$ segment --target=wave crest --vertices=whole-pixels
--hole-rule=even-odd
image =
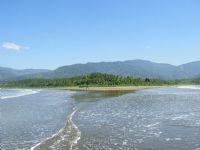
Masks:
[[[52,137],[48,138],[40,143],[39,143],[30,149],[33,150],[40,150],[47,149],[45,150],[51,149],[55,150],[57,149],[62,150],[67,149],[72,150],[73,146],[80,140],[81,134],[80,130],[78,128],[74,123],[72,119],[77,110],[78,109],[74,109],[74,111],[68,116],[65,127],[59,130],[56,134],[52,135]]]
[[[42,90],[38,90],[26,89],[17,89],[19,90],[7,93],[5,91],[5,94],[3,90],[3,93],[1,90],[0,95],[0,99],[8,99],[18,97],[29,95],[38,93]]]
[[[190,85],[192,86],[189,85],[187,86],[179,86],[176,88],[187,89],[198,89],[199,91],[200,87],[200,86],[194,86]]]

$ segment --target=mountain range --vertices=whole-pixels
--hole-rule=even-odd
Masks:
[[[49,72],[49,70],[43,69],[23,69],[21,70],[9,68],[4,67],[0,67],[0,81],[5,81],[16,80],[21,78],[22,79],[26,77],[28,77],[32,75],[36,76],[34,75],[41,73],[45,73]]]
[[[144,78],[156,78],[168,80],[170,80],[192,78],[200,77],[200,61],[193,62],[184,64],[178,66],[162,63],[157,63],[149,61],[143,60],[130,60],[126,61],[104,62],[103,62],[80,64],[69,65],[60,67],[54,70],[36,69],[28,69],[20,70],[8,68],[0,67],[0,80],[1,82],[6,81],[26,79],[33,78],[60,78],[78,76],[87,74],[95,72],[99,72],[123,76],[132,76]]]

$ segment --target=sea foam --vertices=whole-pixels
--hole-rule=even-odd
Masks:
[[[42,90],[38,90],[26,89],[20,89],[16,91],[14,91],[12,92],[8,94],[9,93],[4,93],[1,91],[0,95],[0,99],[8,99],[18,97],[29,95],[38,93]]]
[[[32,150],[49,149],[53,149],[51,150],[58,149],[67,149],[72,150],[74,145],[80,140],[81,136],[81,132],[78,128],[74,123],[72,119],[77,110],[78,109],[74,109],[74,111],[68,116],[65,127],[61,129],[56,133],[52,135],[52,136],[37,144],[30,149]]]
[[[194,85],[189,85],[185,86],[177,86],[177,88],[186,89],[198,89],[199,91],[200,87],[200,86],[194,86],[196,85],[192,86]]]

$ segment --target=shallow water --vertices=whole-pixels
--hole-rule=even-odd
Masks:
[[[103,100],[80,105],[80,110],[74,118],[74,121],[78,126],[81,131],[81,138],[76,147],[78,149],[131,149],[157,149],[161,150],[168,149],[173,150],[182,149],[180,150],[196,149],[200,147],[200,90],[193,89],[177,88],[170,87],[172,88],[165,88],[142,90],[135,93],[126,94],[122,96],[104,99]]]
[[[0,149],[2,150],[25,149],[25,150],[29,149],[33,146],[51,136],[56,133],[62,128],[64,127],[67,117],[72,111],[73,107],[73,100],[71,100],[71,96],[73,92],[53,90],[43,90],[38,93],[33,92],[32,95],[25,93],[28,92],[23,90],[17,89],[12,90],[8,89],[5,90],[1,89],[0,93],[4,93],[4,95],[10,95],[7,93],[12,93],[12,98],[0,99]],[[20,95],[27,95],[25,96],[18,96]]]
[[[90,92],[77,92],[49,90],[45,90],[35,94],[14,98],[0,100],[0,149],[6,150],[19,148],[20,149],[26,149],[31,148],[36,150],[57,149],[61,150],[68,149],[78,149],[82,150],[89,149],[95,150],[104,149],[123,149],[130,150],[134,149],[143,150],[175,150],[179,149],[184,150],[192,149],[197,150],[200,146],[200,90],[196,87],[168,87],[164,88],[148,89],[130,93],[114,93]]]

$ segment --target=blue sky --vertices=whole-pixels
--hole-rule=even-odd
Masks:
[[[60,66],[78,63],[105,61],[109,61],[139,59],[144,59],[159,62],[174,64],[176,65],[200,59],[200,0],[0,0],[0,66],[18,68],[46,68],[53,69]]]

